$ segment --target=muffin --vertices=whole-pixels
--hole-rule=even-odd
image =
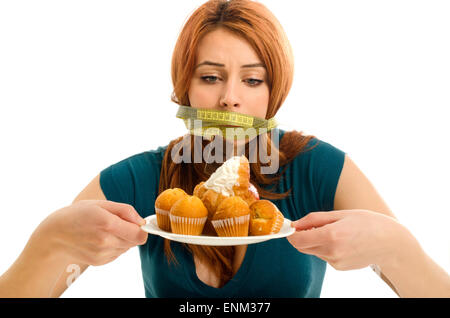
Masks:
[[[159,228],[165,231],[171,231],[170,223],[169,212],[175,202],[187,195],[185,191],[179,188],[170,188],[172,189],[167,189],[160,193],[155,202],[155,210],[157,219],[157,223]]]
[[[200,199],[196,196],[186,195],[175,203],[172,207],[170,211],[170,221],[172,232],[177,234],[194,235],[201,235],[204,226],[207,219],[208,211]]]
[[[249,228],[250,235],[265,235],[274,234],[279,232],[282,226],[284,221],[284,217],[282,213],[278,210],[277,206],[268,200],[258,200],[251,204],[249,208],[250,210],[250,224]]]
[[[223,237],[238,236],[248,236],[249,228],[250,210],[248,205],[240,196],[231,196],[224,199],[217,208],[212,220],[212,224],[218,235]]]

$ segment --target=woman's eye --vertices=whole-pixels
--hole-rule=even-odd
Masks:
[[[212,83],[217,82],[215,81],[219,78],[215,76],[202,76],[201,79],[206,82],[208,83]]]
[[[254,79],[248,79],[250,85],[252,86],[256,86],[262,83],[263,82],[262,80]]]
[[[202,76],[201,79],[206,82],[212,84],[216,82],[219,78],[216,76]],[[260,85],[263,81],[264,80],[260,80],[251,78],[246,80],[245,81],[251,86],[256,86]]]

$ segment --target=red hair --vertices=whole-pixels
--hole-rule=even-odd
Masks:
[[[172,69],[171,73],[174,89],[171,97],[172,101],[180,105],[190,106],[188,92],[196,63],[196,53],[199,42],[205,34],[219,28],[223,28],[245,39],[253,48],[266,67],[268,84],[270,91],[269,101],[266,119],[274,117],[286,98],[291,87],[293,79],[294,63],[292,48],[280,23],[270,11],[261,3],[248,0],[211,0],[198,7],[185,23],[177,40],[172,57]],[[170,142],[165,152],[160,175],[159,193],[168,188],[183,188],[188,194],[193,194],[193,189],[199,182],[207,180],[212,172],[207,170],[208,166],[205,162],[197,163],[174,162],[171,157],[172,148],[179,143],[190,142],[192,157],[194,153],[193,146],[195,142],[200,142],[203,148],[210,142],[200,137],[192,136],[182,136]],[[232,265],[234,254],[234,247],[220,247],[192,245],[185,246],[203,263],[220,278],[221,287],[233,276]],[[280,169],[295,158],[305,147],[314,136],[306,136],[294,130],[285,133],[278,148],[274,146],[269,134],[263,134],[257,137],[259,145],[261,137],[270,157],[273,150],[279,159]],[[251,181],[257,189],[261,198],[276,200],[286,198],[290,193],[290,189],[285,193],[274,193],[264,189],[260,185],[276,185],[286,169],[272,175],[266,175],[261,173],[262,164],[258,158],[257,162],[250,162]],[[174,260],[174,256],[170,248],[170,242],[165,240],[165,251],[169,260]],[[248,143],[245,148],[245,154],[249,159],[249,148]]]

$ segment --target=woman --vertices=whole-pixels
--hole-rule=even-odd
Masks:
[[[153,213],[156,196],[167,188],[179,187],[191,194],[195,185],[207,179],[217,165],[194,161],[175,163],[173,154],[179,145],[191,147],[193,157],[200,136],[188,135],[180,137],[163,147],[127,158],[103,170],[76,198],[73,205],[53,213],[34,232],[22,254],[0,281],[0,287],[12,286],[19,281],[29,288],[10,290],[8,295],[60,296],[70,284],[74,274],[66,268],[75,268],[78,277],[89,265],[100,265],[112,261],[132,246],[139,245],[146,297],[319,297],[327,262],[336,269],[346,270],[365,267],[374,264],[382,278],[402,297],[450,296],[449,276],[426,255],[409,231],[396,221],[392,212],[348,155],[324,141],[298,132],[274,129],[272,133],[262,133],[255,138],[273,154],[279,168],[275,173],[263,174],[261,158],[251,164],[251,180],[263,198],[272,200],[288,219],[296,220],[293,224],[297,231],[290,237],[247,246],[219,247],[185,245],[142,232],[139,228],[144,218]],[[186,23],[177,41],[172,59],[173,101],[179,105],[240,113],[269,120],[274,117],[286,98],[293,80],[293,58],[289,43],[278,21],[262,4],[248,0],[214,1],[207,2],[195,11]],[[236,147],[244,146],[247,157],[249,150],[248,143],[235,143]],[[200,138],[202,149],[208,145],[209,140]]]

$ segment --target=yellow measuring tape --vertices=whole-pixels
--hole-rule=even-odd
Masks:
[[[176,117],[182,119],[190,133],[194,135],[201,136],[211,139],[214,135],[219,135],[226,139],[238,139],[236,140],[255,137],[263,133],[268,132],[278,125],[277,121],[273,118],[267,120],[262,118],[228,111],[213,110],[205,109],[200,109],[188,106],[179,106],[179,107]],[[227,125],[235,126],[237,127],[227,127]]]

